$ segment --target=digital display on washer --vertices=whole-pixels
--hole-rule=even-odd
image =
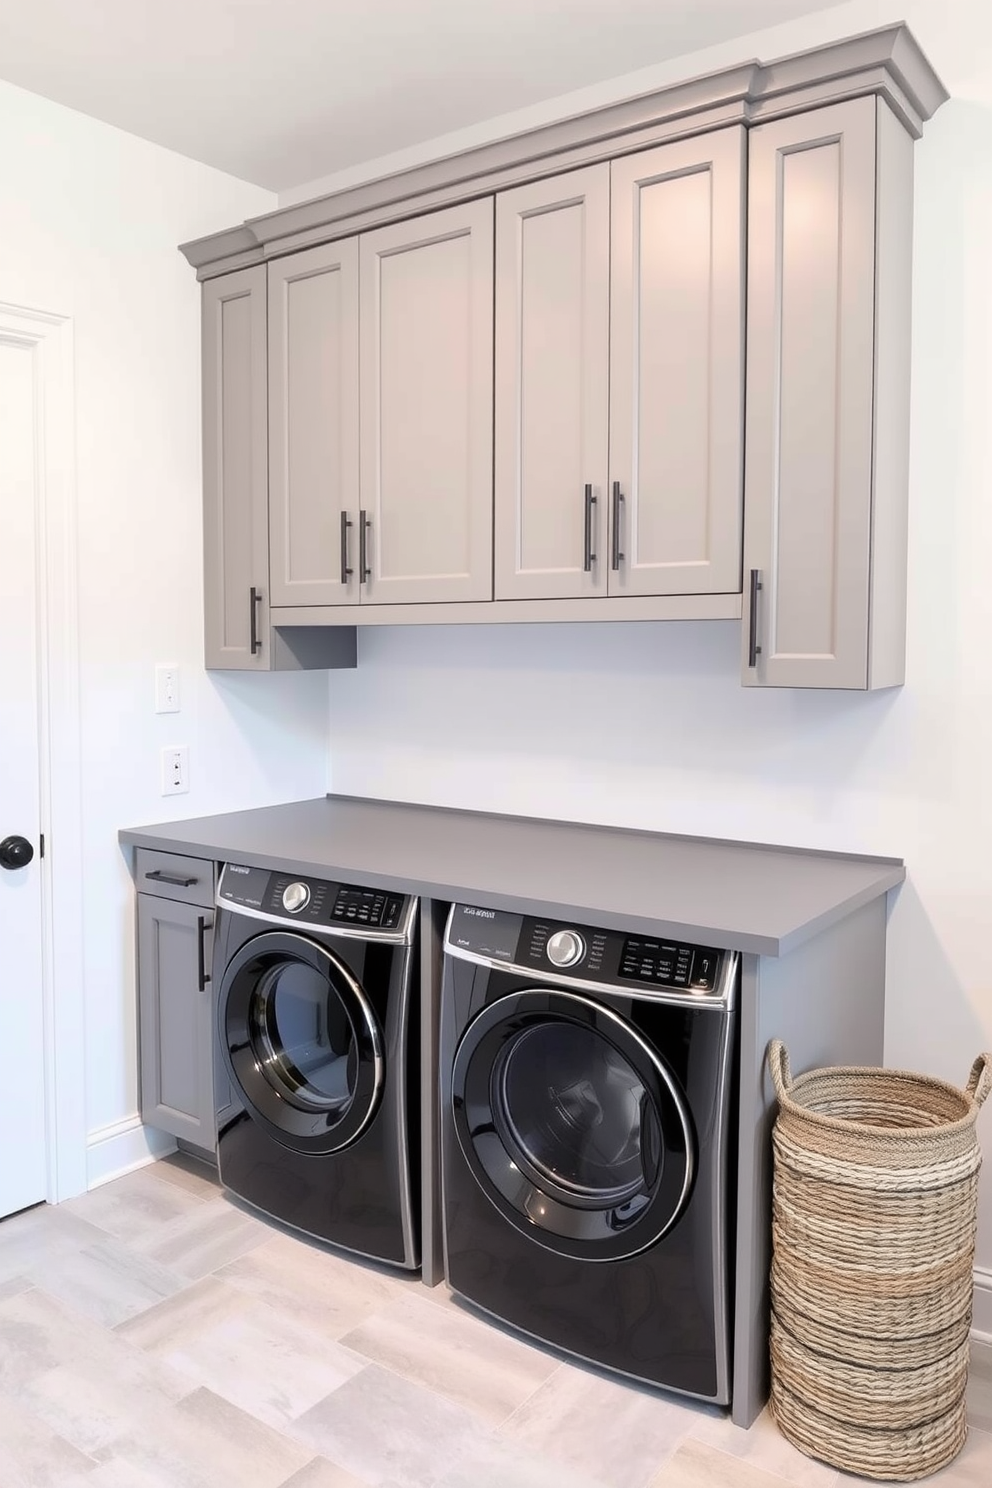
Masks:
[[[716,984],[722,953],[715,949],[683,945],[673,941],[657,940],[645,937],[629,937],[624,942],[620,960],[619,977],[624,980],[705,991],[712,990]]]

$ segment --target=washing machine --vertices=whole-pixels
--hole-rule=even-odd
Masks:
[[[417,900],[410,896],[229,861],[219,876],[213,969],[219,1051],[231,1087],[219,1103],[217,1126],[218,1172],[223,1186],[259,1211],[313,1237],[368,1257],[410,1269],[419,1267],[419,1153],[418,1004],[415,970]]]
[[[730,1193],[735,1015],[739,970],[737,953],[670,939],[459,904],[452,906],[445,935],[441,1035],[443,1231],[447,1282],[459,1297],[544,1343],[626,1376],[721,1405],[730,1400]]]

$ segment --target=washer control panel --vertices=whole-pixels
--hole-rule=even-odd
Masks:
[[[301,923],[316,927],[393,932],[402,929],[410,900],[405,896],[387,891],[343,884],[228,862],[223,869],[217,893],[217,904],[243,909],[259,917],[276,921]]]
[[[725,997],[736,976],[737,953],[658,937],[635,935],[465,905],[454,905],[449,920],[446,945],[453,952],[537,973],[544,972],[588,982],[622,986],[626,984],[689,994],[694,998]]]

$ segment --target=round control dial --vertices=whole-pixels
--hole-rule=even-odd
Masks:
[[[283,907],[290,913],[297,913],[305,907],[310,899],[310,890],[306,884],[299,882],[292,882],[284,890],[282,898]]]
[[[559,967],[570,967],[582,960],[586,949],[583,939],[575,930],[561,930],[550,936],[547,945],[547,955],[552,964]]]

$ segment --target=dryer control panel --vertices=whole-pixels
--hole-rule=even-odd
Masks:
[[[445,949],[457,956],[567,980],[620,987],[627,985],[691,995],[695,999],[725,999],[736,975],[738,953],[658,936],[641,935],[466,905],[454,905],[450,914]]]
[[[340,932],[403,932],[409,919],[410,898],[384,890],[317,879],[302,875],[229,863],[223,868],[217,893],[217,903],[271,922],[300,924]]]

